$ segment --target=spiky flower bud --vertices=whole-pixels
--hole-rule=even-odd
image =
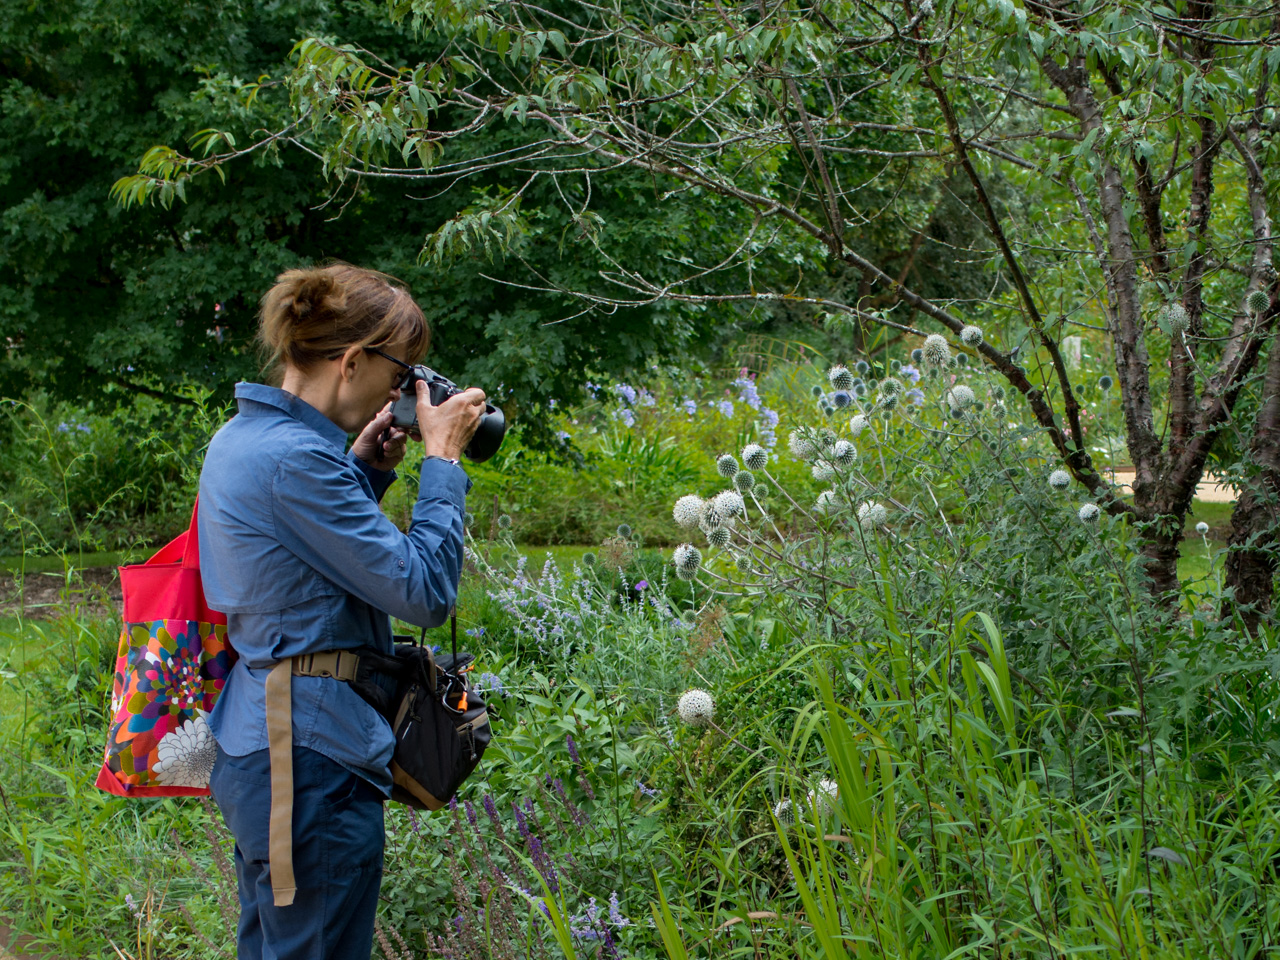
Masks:
[[[1113,379],[1109,376],[1103,375],[1105,376],[1100,377],[1097,384],[1100,390],[1104,392],[1109,391],[1113,385]]]
[[[840,503],[834,490],[825,490],[820,493],[816,499],[814,507],[814,511],[821,515],[828,515],[837,512],[840,508]]]
[[[865,377],[870,372],[870,365],[864,360],[860,360],[855,363],[855,368],[858,374]]]
[[[842,440],[837,441],[833,446],[831,452],[834,459],[843,466],[847,466],[853,464],[857,458],[857,451],[853,444],[847,440]]]
[[[1003,401],[1006,395],[1006,392],[1003,386],[997,384],[992,386],[990,393],[993,400],[997,402]]]
[[[828,372],[828,379],[831,385],[835,390],[846,391],[850,390],[853,385],[853,375],[849,369],[843,365],[839,365],[832,366]]]
[[[795,824],[796,819],[792,801],[788,799],[783,799],[776,804],[773,809],[774,816],[781,825],[789,827]]]
[[[735,490],[725,490],[715,496],[712,502],[714,512],[723,520],[730,520],[745,513],[745,502],[743,496]]]
[[[632,529],[627,523],[622,523],[617,527],[616,532],[617,537],[625,540],[630,539],[632,533]]]
[[[1079,520],[1085,523],[1093,523],[1098,520],[1100,513],[1100,509],[1096,504],[1090,503],[1086,503],[1079,508],[1078,515]]]
[[[897,378],[891,377],[886,377],[879,385],[879,391],[882,395],[889,396],[898,396],[904,389],[903,384]]]
[[[1245,300],[1244,306],[1247,312],[1253,316],[1258,317],[1262,316],[1266,311],[1270,304],[1270,299],[1268,294],[1264,290],[1258,289],[1249,293]]]
[[[704,529],[707,540],[710,545],[717,548],[724,548],[729,544],[731,537],[729,527],[719,526]]]
[[[755,479],[754,474],[749,470],[744,469],[737,472],[734,476],[732,481],[735,488],[740,492],[744,494],[748,493],[754,485]]]
[[[739,554],[735,560],[735,565],[738,571],[745,573],[749,572],[752,567],[751,559],[749,555],[745,554]]]
[[[497,520],[497,525],[500,530],[508,530],[512,524],[511,516],[502,513]]]
[[[832,447],[838,438],[835,432],[828,428],[822,428],[818,431],[817,440],[818,445],[821,450],[827,450]]]
[[[809,460],[817,455],[818,449],[811,431],[805,428],[798,428],[789,434],[789,448],[793,455],[804,460]]]
[[[828,814],[833,810],[839,795],[839,787],[836,781],[829,779],[822,779],[815,789],[810,790],[808,794],[808,802],[811,807],[816,807],[821,814]]]
[[[823,396],[823,388],[819,385],[816,384],[811,387],[811,395],[816,398]]]
[[[811,471],[814,479],[820,482],[826,482],[836,478],[836,470],[827,460],[819,460],[813,464]]]
[[[1070,475],[1066,470],[1060,469],[1053,470],[1048,478],[1048,482],[1051,487],[1056,490],[1064,490],[1070,485],[1071,479]]]
[[[677,574],[681,579],[690,580],[696,575],[701,563],[701,553],[693,544],[685,543],[676,547],[673,553],[673,561]]]
[[[882,411],[888,412],[895,408],[899,401],[899,394],[888,394],[886,395],[880,395],[878,399],[878,405]]]
[[[768,497],[771,491],[768,483],[760,482],[753,488],[752,495],[758,500],[762,500]]]
[[[850,406],[852,402],[852,395],[848,392],[842,390],[834,393],[832,397],[832,402],[835,408],[840,409],[844,409]]]
[[[941,367],[947,364],[951,359],[951,353],[949,345],[945,338],[939,334],[931,334],[925,338],[922,348],[924,361],[934,367]]]
[[[716,461],[717,472],[723,477],[730,480],[737,472],[739,468],[737,460],[730,454],[726,453],[719,456]]]
[[[962,343],[971,348],[976,348],[982,344],[984,339],[983,331],[977,325],[968,325],[963,327],[960,333],[960,338]]]
[[[742,451],[742,459],[745,467],[754,470],[764,470],[768,464],[769,455],[767,450],[759,444],[752,443],[747,445]]]
[[[677,701],[677,710],[680,720],[691,726],[702,727],[709,725],[714,717],[715,706],[712,696],[706,691],[696,688],[685,691]]]
[[[1163,308],[1160,317],[1160,326],[1168,331],[1170,335],[1175,336],[1186,333],[1190,325],[1190,318],[1184,306],[1179,301],[1172,301]]]
[[[870,501],[859,505],[857,512],[857,517],[860,524],[864,529],[871,529],[883,525],[887,519],[887,509],[882,505],[874,501]]]
[[[923,360],[923,350],[920,348],[916,348],[911,351],[910,356],[913,364],[920,364]]]
[[[673,509],[673,518],[678,525],[685,528],[692,528],[698,526],[704,518],[706,511],[706,503],[699,497],[695,495],[686,495],[677,500]]]
[[[976,396],[971,388],[963,384],[955,385],[948,393],[946,399],[954,416],[964,412],[974,405],[976,401]]]
[[[596,555],[592,552],[587,551],[582,556],[582,561],[585,566],[594,566],[596,562]]]
[[[866,416],[862,414],[857,414],[852,417],[849,422],[849,426],[850,434],[855,438],[859,437],[866,427],[868,422]]]
[[[1201,521],[1196,524],[1195,529],[1199,535],[1204,536],[1209,532],[1209,526],[1205,521]]]

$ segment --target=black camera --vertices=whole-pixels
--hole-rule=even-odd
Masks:
[[[416,407],[417,401],[417,382],[422,381],[428,383],[430,403],[434,406],[438,406],[450,397],[463,392],[456,384],[426,366],[418,365],[406,374],[401,386],[401,397],[392,407],[392,424],[408,431],[418,431]],[[463,452],[468,459],[478,463],[488,459],[498,450],[505,435],[506,426],[504,413],[492,404],[486,403],[484,413],[470,442]]]

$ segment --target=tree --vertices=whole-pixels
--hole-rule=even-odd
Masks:
[[[635,170],[661,184],[662,197],[699,195],[724,212],[728,254],[704,257],[675,279],[624,252],[606,275],[612,292],[544,282],[543,289],[598,311],[675,301],[696,306],[792,301],[915,337],[981,323],[992,335],[965,348],[1011,385],[1073,476],[1111,513],[1128,515],[1142,531],[1153,590],[1172,591],[1183,521],[1205,464],[1272,335],[1277,300],[1266,176],[1274,116],[1270,80],[1277,60],[1275,15],[1243,3],[1117,4],[1098,6],[1061,2],[766,2],[725,5],[415,1],[390,7],[407,30],[446,37],[431,59],[391,61],[349,44],[312,37],[299,45],[290,79],[293,125],[274,134],[319,157],[337,181],[394,178],[431,185],[503,169],[507,193],[455,220],[448,229],[501,243],[518,198],[540,182],[576,177],[586,191]],[[930,215],[908,188],[879,208],[871,202],[885,184],[931,178],[966,184],[951,195],[983,236],[951,254],[988,263],[991,292],[963,298],[914,285],[859,236],[862,223],[889,220],[931,248]],[[1060,345],[1071,328],[1097,329],[1113,352],[1128,447],[1137,476],[1130,501],[1098,472],[1084,439],[1078,395]],[[222,168],[235,154],[189,157],[170,151],[118,185],[128,198],[166,197],[202,171]],[[857,292],[838,295],[819,271],[768,284],[755,271],[760,252],[779,242],[867,279]],[[478,132],[500,145],[512,125],[535,132],[521,150],[475,149]]]

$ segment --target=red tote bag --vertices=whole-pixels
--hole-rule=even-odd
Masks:
[[[144,563],[119,567],[123,596],[123,628],[119,644],[105,756],[96,783],[100,789],[121,797],[206,796],[216,748],[207,720],[236,658],[226,636],[226,616],[207,607],[200,574],[197,526],[198,500],[188,529]]]

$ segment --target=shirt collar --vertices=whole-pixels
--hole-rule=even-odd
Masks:
[[[347,437],[346,432],[318,410],[303,400],[279,388],[257,383],[241,382],[234,387],[240,414],[251,417],[269,415],[269,411],[261,408],[266,407],[280,411],[314,430],[324,439],[341,451],[345,450]]]

